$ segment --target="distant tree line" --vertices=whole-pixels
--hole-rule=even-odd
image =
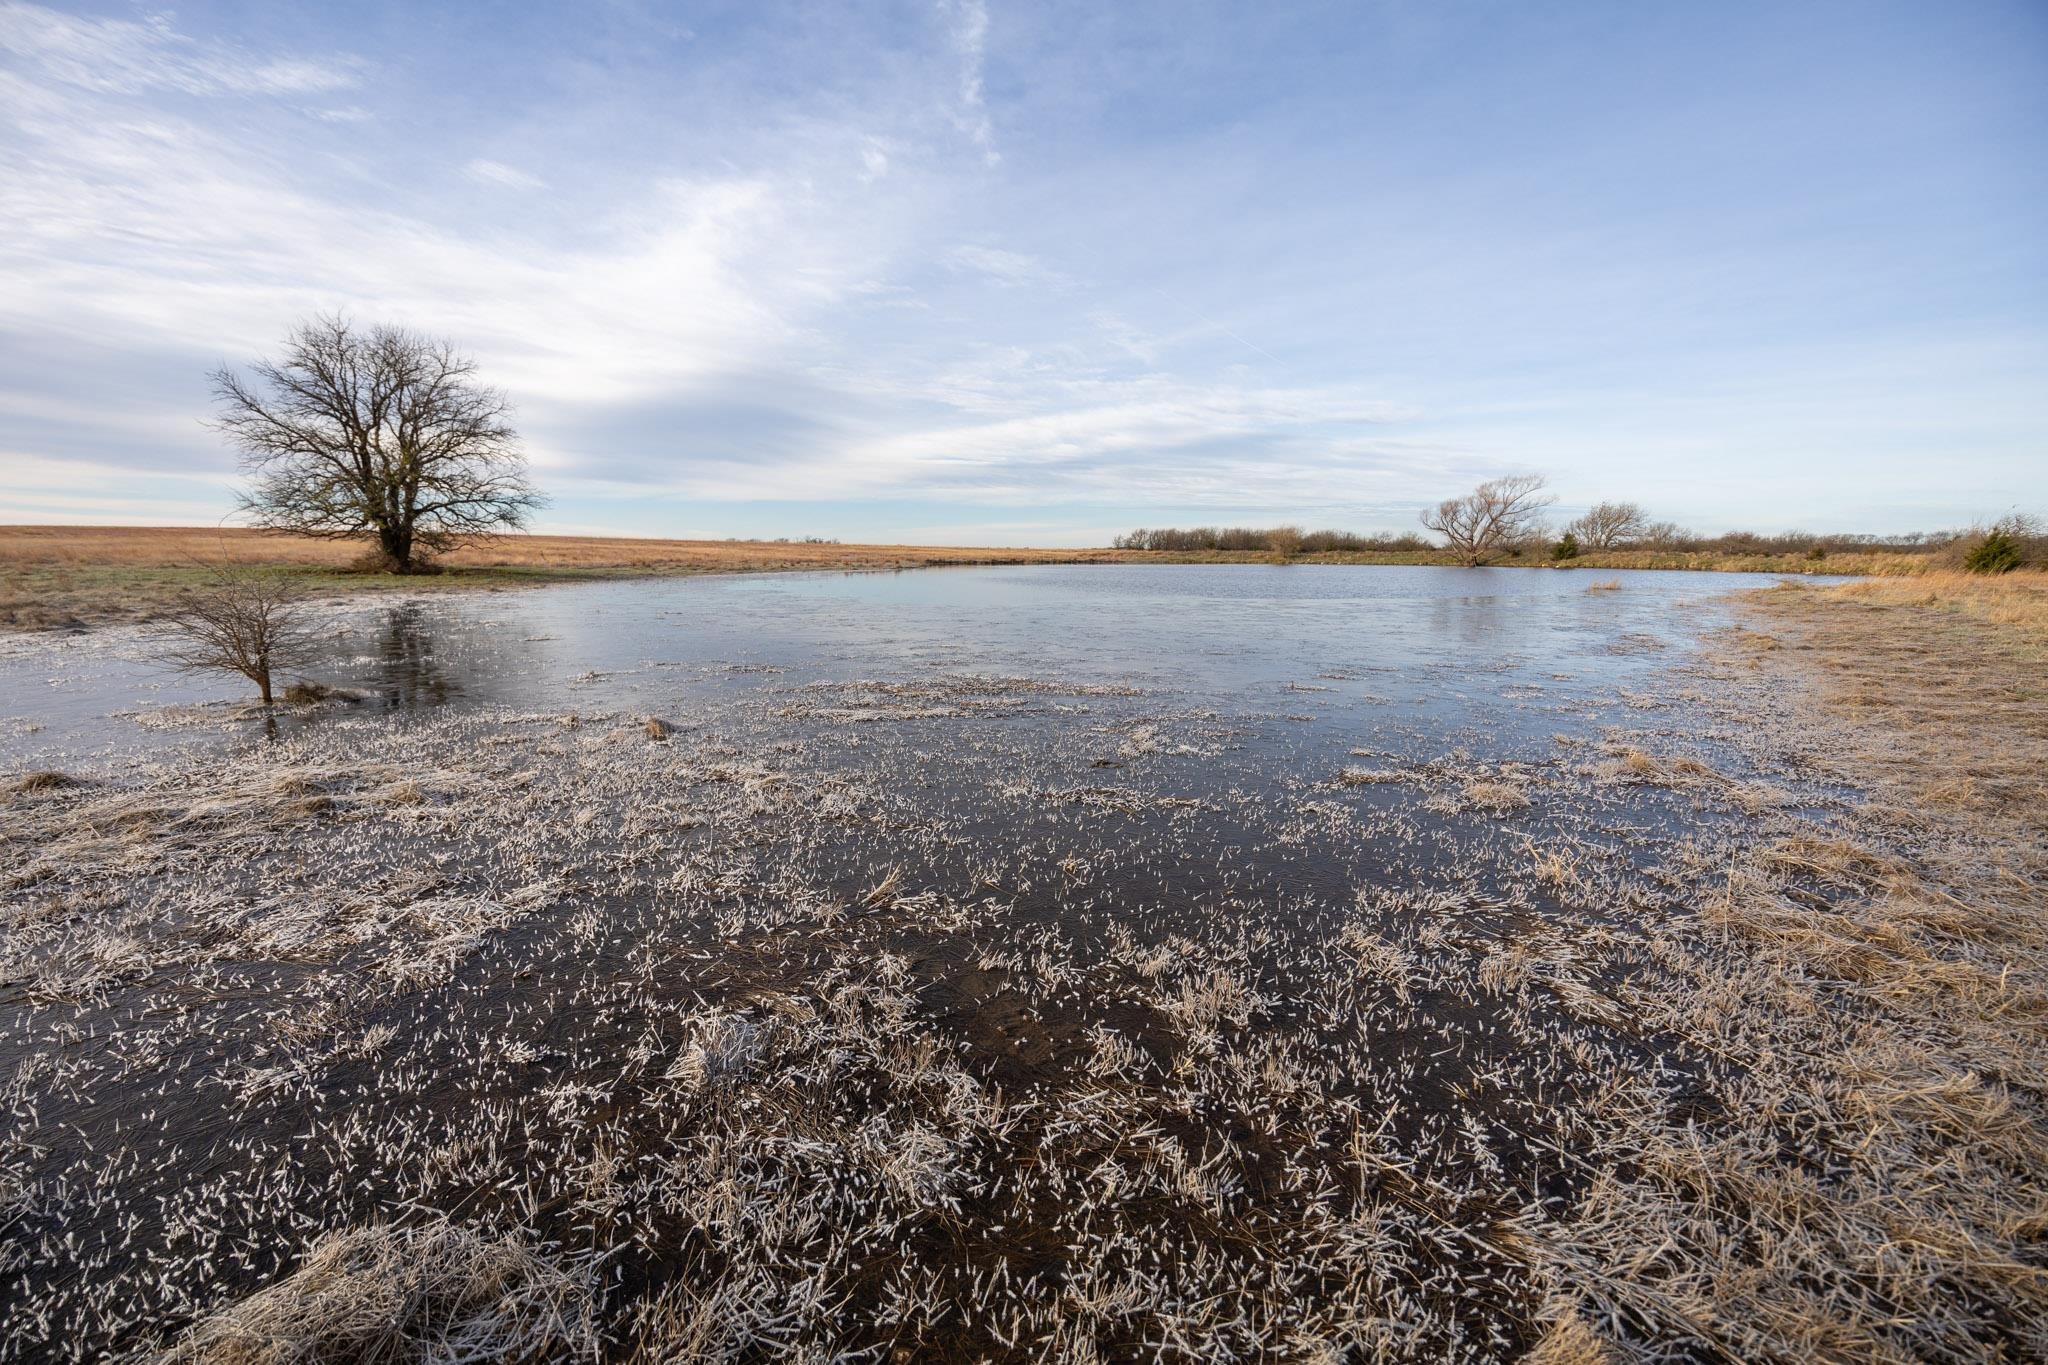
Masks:
[[[1312,554],[1448,551],[1472,566],[1537,556],[1562,561],[1587,553],[1641,551],[1729,556],[1801,556],[1821,562],[1831,554],[1882,552],[1936,556],[1948,566],[1986,573],[2048,563],[2048,528],[2039,517],[2013,512],[1990,526],[1888,535],[1791,531],[1771,535],[1747,531],[1701,534],[1653,517],[1639,503],[1603,501],[1555,530],[1543,515],[1555,503],[1541,475],[1523,474],[1488,481],[1421,514],[1422,525],[1441,539],[1436,543],[1413,533],[1356,533],[1334,530],[1306,532],[1295,526],[1142,528],[1114,538],[1114,548],[1151,551],[1272,553],[1283,558]]]
[[[1385,533],[1360,534],[1336,530],[1303,531],[1293,526],[1266,528],[1205,526],[1188,528],[1142,528],[1114,538],[1112,545],[1118,549],[1184,552],[1212,551],[1317,553],[1424,551],[1433,548],[1427,540],[1414,533]]]

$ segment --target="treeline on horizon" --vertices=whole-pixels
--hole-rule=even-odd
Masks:
[[[1648,526],[1607,546],[1592,546],[1588,549],[1731,555],[1801,555],[1880,552],[1930,555],[1956,552],[1982,542],[1989,528],[1981,527],[1884,535],[1856,533],[1815,533],[1795,530],[1777,534],[1738,531],[1707,535],[1666,523]],[[1428,552],[1445,548],[1414,532],[1357,533],[1331,529],[1304,531],[1297,527],[1196,526],[1183,528],[1140,528],[1114,538],[1111,548],[1168,552],[1274,552],[1290,554]],[[1507,556],[1543,553],[1549,537],[1539,534],[1506,549]]]
[[[1264,552],[1281,547],[1292,532],[1296,553],[1427,551],[1436,547],[1416,533],[1387,533],[1359,534],[1335,530],[1305,532],[1293,527],[1258,528],[1205,526],[1189,528],[1139,529],[1113,539],[1112,549],[1191,552],[1204,551]]]
[[[1545,513],[1557,503],[1543,474],[1531,471],[1495,477],[1418,514],[1422,527],[1440,537],[1440,546],[1411,533],[1362,535],[1332,530],[1305,532],[1293,524],[1264,529],[1199,527],[1139,530],[1116,538],[1115,548],[1157,551],[1266,551],[1284,559],[1304,554],[1442,551],[1471,566],[1547,553],[1551,562],[1562,563],[1589,553],[1648,552],[1733,560],[1798,556],[1822,562],[1833,552],[1937,556],[1971,572],[1996,573],[2048,561],[2048,535],[2040,518],[2014,510],[1988,528],[1895,535],[1731,532],[1707,537],[1683,530],[1674,522],[1656,520],[1639,502],[1601,501],[1558,529],[1552,527]]]

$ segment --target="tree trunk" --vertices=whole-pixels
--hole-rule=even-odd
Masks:
[[[266,669],[259,672],[255,679],[259,686],[262,704],[267,708],[273,706],[272,680],[270,672]]]
[[[409,531],[392,528],[387,528],[379,531],[379,546],[389,571],[395,574],[409,574],[413,571],[412,554],[412,537]]]

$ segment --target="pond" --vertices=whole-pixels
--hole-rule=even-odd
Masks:
[[[1695,909],[1727,876],[1729,841],[1832,796],[1748,753],[1699,652],[1751,575],[1277,566],[1031,566],[654,580],[336,604],[308,676],[359,696],[284,709],[272,744],[237,680],[164,674],[135,631],[11,642],[0,659],[0,769],[71,774],[7,789],[0,848],[9,930],[0,940],[0,1308],[0,1362],[140,1355],[300,1267],[321,1237],[402,1279],[418,1246],[515,1282],[462,1329],[518,1355],[590,1358],[1251,1359],[1287,1340],[1309,1358],[1517,1359],[1542,1333],[1572,1218],[1608,1218],[1624,1245],[1641,1220],[1602,1202],[1594,1172],[1638,1169],[1642,1142],[1728,1112],[1743,1068],[1672,1033],[1667,1011],[1744,964]],[[515,1290],[553,1296],[539,1327]]]
[[[1488,747],[1529,735],[1539,715],[1564,706],[1625,706],[1624,689],[1664,666],[1723,615],[1726,595],[1777,581],[1766,575],[1298,565],[1044,565],[847,574],[791,574],[631,580],[551,588],[351,602],[334,609],[308,677],[361,693],[366,711],[497,705],[532,710],[655,711],[822,682],[973,674],[1123,683],[1219,709],[1373,718],[1389,731],[1424,725]],[[137,633],[119,629],[66,638],[20,637],[0,652],[0,769],[118,764],[135,750],[256,738],[261,730],[235,708],[250,692],[239,678],[178,675],[154,663]],[[284,715],[287,729],[332,713]]]

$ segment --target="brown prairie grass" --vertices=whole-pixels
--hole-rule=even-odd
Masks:
[[[1468,784],[1464,789],[1463,794],[1466,804],[1483,812],[1500,815],[1511,814],[1528,809],[1531,803],[1529,797],[1519,788],[1509,783],[1482,781]]]
[[[1525,1365],[1606,1365],[1615,1358],[1605,1342],[1571,1304],[1551,1305],[1550,1313],[1551,1321],[1545,1333],[1524,1358]]]
[[[457,570],[510,569],[633,571],[638,572],[738,571],[767,568],[866,568],[953,563],[1016,563],[1145,557],[1137,552],[1051,549],[842,544],[748,540],[699,540],[516,534],[496,537],[456,549],[436,560],[442,568]],[[0,526],[0,565],[10,569],[33,566],[173,568],[194,563],[284,566],[340,572],[351,570],[363,557],[361,542],[267,534],[242,528],[33,526]]]
[[[1942,571],[1911,579],[1873,579],[1838,585],[1827,590],[1832,599],[1885,612],[1901,610],[1956,615],[1995,626],[2010,627],[2022,638],[2030,638],[2037,644],[2048,644],[2048,573],[2018,572],[1989,577]]]
[[[1647,1125],[1629,1141],[1641,1178],[1597,1186],[1566,1263],[1621,1265],[1634,1228],[1656,1227],[1668,1244],[1696,1249],[1685,1270],[1662,1281],[1658,1303],[1630,1302],[1643,1288],[1599,1273],[1564,1275],[1595,1300],[1715,1324],[1740,1357],[1895,1358],[1883,1317],[1845,1297],[1794,1288],[1828,1266],[1866,1266],[1875,1300],[1932,1326],[1947,1318],[1959,1291],[2010,1305],[2015,1322],[2038,1324],[2048,1307],[2048,1278],[2025,1245],[2047,1206],[2048,1134],[2040,1069],[2048,1032],[2048,697],[2037,684],[2048,598],[2037,581],[1943,577],[1761,592],[1748,599],[1786,648],[1761,655],[1732,638],[1723,665],[1737,675],[1762,669],[1790,730],[1827,738],[1814,757],[1828,777],[1868,794],[1862,808],[1825,828],[1815,826],[1739,850],[1700,909],[1704,924],[1744,945],[1741,971],[1703,968],[1690,998],[1670,998],[1673,1031],[1743,1068],[1742,1124],[1713,1135]],[[1831,1154],[1827,1175],[1771,1157],[1775,1131],[1820,1133]],[[1721,1256],[1729,1209],[1743,1210],[1746,1269]],[[1663,765],[1630,751],[1615,768],[1655,777]],[[1609,1117],[1623,1127],[1632,1121],[1619,1097]]]
[[[269,535],[241,528],[0,526],[0,629],[64,629],[109,622],[155,619],[170,609],[180,591],[222,566],[278,568],[304,576],[308,587],[339,593],[398,589],[422,591],[529,584],[597,577],[806,570],[881,570],[959,564],[1085,562],[1156,558],[1133,552],[1078,550],[828,544],[797,542],[672,540],[519,534],[493,538],[457,549],[435,561],[435,573],[401,577],[362,569],[363,546],[358,542]]]
[[[183,1365],[282,1365],[286,1362],[431,1361],[564,1358],[591,1352],[594,1296],[585,1281],[550,1264],[516,1241],[494,1241],[452,1224],[434,1223],[418,1229],[361,1228],[324,1237],[291,1276],[199,1322],[163,1359]]]
[[[1402,783],[1411,780],[1409,775],[1398,770],[1369,768],[1348,764],[1341,772],[1338,779],[1340,785],[1347,787],[1394,784]]]
[[[4,791],[14,794],[30,794],[58,790],[83,784],[80,780],[60,771],[52,770],[31,771],[5,783]]]
[[[1578,569],[1664,569],[1816,575],[1914,576],[1937,571],[1940,563],[1934,555],[1878,551],[1832,555],[1816,562],[1801,554],[1741,554],[1713,551],[1619,550],[1583,553],[1570,564]]]

